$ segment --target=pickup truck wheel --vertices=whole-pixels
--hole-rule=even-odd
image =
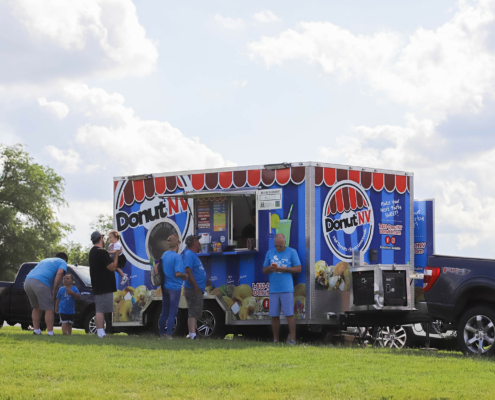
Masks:
[[[84,326],[85,332],[88,334],[96,334],[97,332],[95,317],[95,311],[91,311],[86,317],[85,319]],[[104,325],[104,329],[106,329],[107,325],[106,319],[105,318]]]
[[[495,325],[495,311],[489,307],[483,306],[478,306],[468,310],[461,318],[457,330],[457,338],[459,347],[464,354],[469,355],[494,356],[495,352]]]
[[[401,326],[386,326],[378,328],[375,338],[374,344],[381,347],[388,348],[396,348],[401,349],[408,346],[408,336],[406,330]]]
[[[21,323],[21,329],[25,331],[30,329],[28,328],[32,325],[29,323]]]
[[[225,338],[225,315],[223,311],[217,306],[219,305],[209,302],[205,304],[205,308],[202,312],[202,317],[199,319],[197,319],[196,327],[196,331],[198,335],[202,338]]]

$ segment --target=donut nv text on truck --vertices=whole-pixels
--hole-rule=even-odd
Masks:
[[[182,241],[178,253],[184,254],[184,239],[191,235],[200,236],[201,249],[197,254],[206,272],[207,278],[202,317],[197,319],[197,335],[205,337],[221,337],[228,333],[248,333],[270,325],[269,307],[270,277],[263,273],[263,263],[267,252],[274,247],[275,234],[285,235],[287,247],[294,248],[301,262],[301,271],[293,275],[293,313],[299,334],[319,337],[331,330],[338,330],[348,318],[361,318],[369,324],[401,324],[424,320],[414,308],[414,293],[406,282],[414,272],[414,178],[413,173],[310,162],[296,162],[253,166],[115,177],[113,184],[114,227],[121,235],[122,250],[127,262],[121,270],[131,278],[125,285],[119,284],[114,296],[113,328],[117,329],[129,326],[153,326],[157,332],[161,310],[161,288],[151,285],[150,269],[168,249],[167,238],[176,233]],[[353,287],[353,274],[367,271],[353,271],[352,265],[363,268],[380,266],[380,275],[369,297],[369,286]],[[187,330],[187,312],[185,299],[182,295],[174,335],[185,334]],[[385,276],[398,282],[392,291],[381,283]],[[280,318],[283,326],[288,322],[282,312]]]

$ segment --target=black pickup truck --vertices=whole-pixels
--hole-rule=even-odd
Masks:
[[[424,284],[424,293],[429,315],[438,321],[443,326],[443,330],[456,330],[459,348],[466,354],[477,354],[490,356],[495,354],[495,260],[432,255],[428,259],[428,265],[425,269]]]
[[[21,324],[22,329],[27,330],[32,322],[31,316],[32,310],[28,297],[24,289],[24,282],[28,273],[38,264],[35,262],[23,263],[17,274],[14,282],[0,282],[0,329],[5,321],[10,325]],[[75,307],[74,328],[84,328],[87,333],[94,333],[96,328],[95,323],[95,307],[89,271],[89,267],[68,265],[67,273],[73,274],[75,281],[75,285],[78,289],[81,295],[79,300],[76,300]],[[58,316],[55,316],[55,325],[59,322]],[[44,319],[42,319],[42,328],[44,325]]]

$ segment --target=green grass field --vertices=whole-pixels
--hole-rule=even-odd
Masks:
[[[326,345],[300,345],[293,347],[286,345],[252,341],[230,340],[213,340],[191,341],[186,339],[160,340],[153,336],[113,335],[103,340],[80,332],[64,337],[58,328],[55,337],[42,336],[38,337],[14,327],[5,327],[0,330],[0,398],[38,398],[79,399],[83,398],[128,399],[134,398],[267,399],[289,398],[362,399],[491,399],[495,397],[495,363],[490,359],[465,357],[458,353],[425,353],[418,350],[397,350],[337,347]]]

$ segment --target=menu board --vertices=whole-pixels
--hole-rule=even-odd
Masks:
[[[199,201],[198,204],[198,229],[208,229],[208,231],[211,227],[210,219],[209,202],[207,201]]]
[[[213,208],[213,220],[214,230],[215,232],[226,231],[226,204],[225,200],[217,200],[219,201],[214,201]]]

